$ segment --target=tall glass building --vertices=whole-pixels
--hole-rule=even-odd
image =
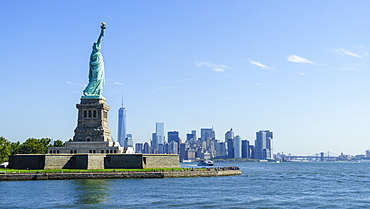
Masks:
[[[255,154],[255,158],[258,159],[271,159],[273,156],[272,146],[273,132],[271,132],[268,130],[262,130],[258,132],[256,132],[255,149],[254,147]]]
[[[156,122],[156,132],[152,134],[152,152],[155,154],[164,154],[164,147],[163,147],[165,142],[164,140],[165,138],[164,133],[165,135],[164,128],[164,123],[158,122]]]
[[[167,133],[168,135],[167,139],[168,141],[169,144],[171,141],[177,141],[175,142],[180,143],[179,140],[179,132],[177,131],[170,131]]]
[[[156,124],[156,134],[158,142],[158,144],[164,144],[165,135],[164,128],[164,123],[158,122]]]
[[[126,147],[125,144],[125,140],[127,136],[126,129],[126,111],[122,103],[122,107],[120,109],[119,107],[118,116],[118,135],[117,139],[121,146]]]
[[[201,141],[207,141],[207,139],[215,139],[215,132],[213,128],[202,128],[201,131]]]
[[[234,137],[234,158],[242,158],[242,151],[241,147],[242,149],[241,144],[242,146],[241,142],[242,140],[240,136],[238,135]]]
[[[250,148],[249,141],[247,140],[242,140],[242,158],[251,158],[250,152]]]
[[[143,143],[135,143],[135,153],[143,153]]]
[[[125,139],[124,147],[133,147],[133,143],[132,134],[126,134],[127,137]]]
[[[225,142],[226,142],[230,139],[234,139],[234,133],[232,127],[230,130],[225,133]]]

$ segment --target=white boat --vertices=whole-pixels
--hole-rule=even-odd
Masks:
[[[213,166],[214,165],[213,161],[209,160],[203,160],[199,162],[198,165],[199,166]]]
[[[0,164],[0,168],[7,168],[7,167],[9,164],[9,162],[5,162]]]

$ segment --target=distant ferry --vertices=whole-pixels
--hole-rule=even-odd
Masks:
[[[199,162],[198,165],[199,166],[213,166],[214,165],[213,161],[209,160],[203,160]]]

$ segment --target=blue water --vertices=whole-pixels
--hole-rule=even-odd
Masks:
[[[216,166],[238,166],[243,170],[243,174],[238,176],[156,179],[115,179],[93,180],[60,180],[38,181],[6,181],[0,182],[0,208],[306,208],[370,208],[370,163],[253,163],[231,162],[229,163],[216,163]],[[196,165],[192,164],[182,164],[186,166]]]

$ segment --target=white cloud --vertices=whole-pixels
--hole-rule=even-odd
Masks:
[[[296,55],[292,55],[288,57],[288,61],[298,63],[305,63],[312,64],[314,63],[309,60],[305,58],[300,57]]]
[[[114,84],[119,85],[125,85],[125,84],[118,82],[114,82]]]
[[[220,68],[214,68],[213,71],[218,72],[224,72],[224,69]]]
[[[257,61],[252,61],[254,60],[249,59],[250,64],[255,65],[261,68],[266,70],[270,70],[271,68]]]
[[[163,86],[156,89],[157,90],[163,90],[172,89],[175,87],[169,86]]]
[[[226,68],[230,68],[228,66],[224,65],[215,64],[210,62],[206,62],[205,61],[201,62],[195,62],[196,66],[199,67],[206,67],[213,70],[213,71],[218,72],[224,72]]]
[[[303,76],[307,73],[300,72],[299,74],[302,76]]]
[[[342,55],[347,55],[359,58],[362,58],[362,56],[358,54],[356,54],[350,51],[351,50],[339,49],[334,49],[329,51]]]
[[[86,85],[74,83],[69,81],[67,81],[67,84],[75,85],[80,86],[86,86]]]

